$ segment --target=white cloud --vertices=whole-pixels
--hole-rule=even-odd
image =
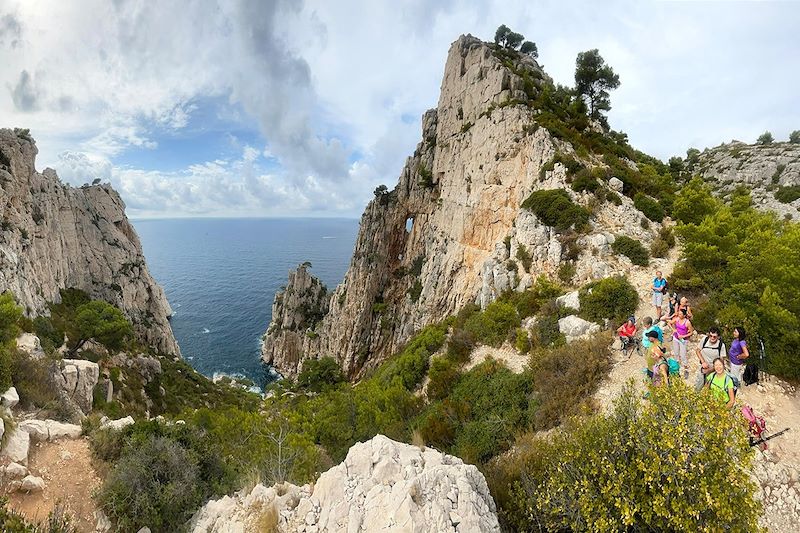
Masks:
[[[571,85],[576,53],[596,47],[619,74],[623,85],[612,94],[611,126],[627,132],[634,146],[665,159],[692,146],[709,146],[734,137],[750,141],[767,128],[781,139],[800,126],[795,90],[800,83],[796,35],[800,3],[584,1],[532,3],[528,0],[411,0],[405,2],[254,0],[191,0],[176,3],[139,0],[64,2],[15,0],[0,13],[0,115],[5,126],[31,127],[45,164],[54,165],[67,180],[83,183],[82,172],[106,176],[119,186],[132,209],[147,214],[229,213],[276,214],[316,212],[358,214],[379,182],[392,186],[420,136],[419,115],[436,104],[447,48],[463,32],[489,39],[502,22],[537,42],[542,63],[556,81]],[[197,151],[195,165],[185,164],[183,170],[138,169],[119,162],[126,153],[153,150],[152,161],[171,145],[163,139],[188,128],[203,128],[208,117],[246,129],[256,123],[263,138],[243,141],[240,132],[226,133],[240,157]],[[216,110],[202,108],[207,101],[218,102]]]

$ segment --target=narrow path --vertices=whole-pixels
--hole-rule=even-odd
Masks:
[[[43,477],[45,484],[44,492],[28,494],[17,492],[9,494],[9,504],[32,522],[44,521],[59,502],[66,512],[74,518],[73,523],[79,532],[94,532],[96,523],[95,514],[96,508],[92,497],[94,491],[100,486],[101,481],[94,469],[88,440],[81,438],[73,440],[64,439],[53,442],[43,442],[31,447],[29,458],[29,469],[32,475]]]

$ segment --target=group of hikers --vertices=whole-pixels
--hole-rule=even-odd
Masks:
[[[640,332],[633,315],[617,329],[623,351],[630,355],[635,348],[646,360],[646,372],[655,387],[668,384],[671,378],[679,377],[682,371],[684,380],[690,380],[688,342],[694,332],[691,320],[694,316],[687,297],[678,298],[676,293],[669,294],[667,281],[658,270],[650,288],[656,318],[646,317],[642,320],[643,328]],[[746,361],[750,356],[745,328],[738,326],[733,329],[731,346],[727,347],[721,337],[720,329],[715,326],[709,328],[706,334],[701,336],[699,344],[694,351],[700,366],[695,386],[699,389],[706,386],[729,407],[734,406],[735,391],[743,380]],[[665,332],[671,332],[671,356],[667,355],[670,342],[665,342]],[[666,296],[668,300],[666,310],[663,304]]]

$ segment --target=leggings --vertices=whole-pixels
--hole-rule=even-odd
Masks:
[[[686,368],[688,364],[687,357],[687,341],[683,340],[683,341],[673,337],[673,353],[675,358],[679,358],[682,366]]]

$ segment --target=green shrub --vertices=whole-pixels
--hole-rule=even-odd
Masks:
[[[419,300],[423,287],[421,281],[418,279],[416,279],[413,284],[409,287],[408,292],[412,302],[415,303]]]
[[[710,189],[698,178],[694,178],[685,186],[684,186],[676,197],[673,205],[672,214],[673,218],[680,222],[695,224],[702,222],[703,218],[715,212],[719,206],[719,202],[713,196]]]
[[[446,354],[448,358],[457,363],[464,363],[469,360],[470,355],[476,344],[474,337],[470,332],[460,328],[455,327],[448,341]]]
[[[579,171],[572,180],[571,187],[575,192],[596,192],[600,188],[600,184],[593,171],[585,168]]]
[[[517,328],[515,336],[515,347],[517,351],[524,354],[529,352],[531,348],[531,342],[527,331],[523,328]]]
[[[783,164],[779,164],[776,166],[776,170],[773,174],[771,180],[772,184],[778,184],[780,179],[781,174],[783,173],[787,165]]]
[[[45,352],[50,353],[61,346],[64,341],[64,331],[56,327],[52,320],[48,317],[43,316],[39,316],[34,319],[33,324],[34,333],[38,336]]]
[[[519,260],[522,265],[525,272],[529,272],[532,264],[532,258],[525,245],[520,243],[517,248],[516,255],[517,260]]]
[[[585,227],[589,220],[590,214],[586,209],[574,203],[567,192],[561,189],[535,191],[522,203],[522,207],[531,211],[546,225],[554,227],[558,231],[564,231],[573,226],[577,229]]]
[[[634,313],[638,305],[639,299],[637,291],[624,276],[616,276],[597,281],[589,284],[580,289],[579,296],[581,309],[580,314],[586,319],[601,323],[605,320],[609,320],[613,323],[622,323],[626,318]]]
[[[790,143],[796,144],[800,143],[800,130],[795,130],[790,133],[789,140]]]
[[[656,237],[652,242],[650,248],[650,255],[657,258],[662,258],[666,257],[668,253],[670,248],[664,240],[660,237]]]
[[[429,375],[430,380],[427,389],[427,397],[432,401],[443,399],[450,393],[456,384],[460,374],[457,363],[448,358],[442,357],[438,357],[433,359],[430,366]]]
[[[561,282],[569,285],[577,272],[577,268],[574,263],[570,262],[564,262],[559,266],[558,273],[558,277]]]
[[[311,391],[318,392],[346,380],[337,361],[331,357],[327,356],[319,359],[307,359],[303,362],[302,369],[297,379],[297,385],[302,388]]]
[[[681,383],[673,387],[656,388],[650,392],[650,401],[643,402],[630,387],[617,402],[612,413],[590,417],[546,438],[520,440],[515,456],[506,465],[506,480],[512,481],[511,497],[503,500],[503,517],[513,522],[512,527],[519,530],[576,531],[757,531],[761,507],[754,497],[756,486],[750,476],[753,453],[741,422],[707,391],[697,392]]]
[[[379,381],[390,384],[395,378],[399,378],[400,383],[408,390],[414,390],[422,381],[428,368],[430,356],[437,351],[444,345],[447,328],[442,324],[428,326],[419,332],[403,349],[399,354],[382,365],[375,374]]]
[[[453,453],[467,462],[477,463],[482,462],[508,449],[513,440],[516,429],[526,426],[527,399],[530,389],[530,376],[526,374],[515,374],[497,361],[489,359],[462,375],[450,394],[445,399],[431,404],[421,413],[414,424],[427,444]]]
[[[500,299],[509,303],[515,306],[520,319],[524,319],[537,313],[545,303],[559,296],[564,293],[563,289],[557,284],[551,281],[545,275],[540,275],[529,289],[522,292],[513,292],[505,295]]]
[[[559,425],[570,417],[590,408],[591,397],[601,381],[607,376],[611,366],[609,349],[610,341],[607,335],[601,335],[591,339],[576,341],[570,344],[548,349],[538,348],[531,353],[530,364],[533,386],[533,391],[528,416],[533,430],[545,430]]]
[[[466,322],[463,329],[472,334],[476,341],[486,345],[499,346],[507,339],[511,330],[519,324],[519,316],[514,306],[509,303],[501,301],[495,301],[488,305],[484,311],[473,315]]]
[[[775,198],[782,203],[790,203],[800,198],[800,186],[796,185],[789,186],[782,186],[777,189],[774,194]]]
[[[774,138],[770,131],[766,131],[761,135],[759,136],[756,142],[756,144],[762,145],[766,145],[771,144],[774,142]]]
[[[98,494],[99,501],[107,515],[116,522],[118,528],[127,531],[135,531],[146,524],[154,531],[178,531],[204,501],[203,484],[198,458],[174,441],[164,437],[152,437],[121,457],[118,463],[109,475]]]
[[[646,216],[650,220],[659,223],[663,221],[665,214],[664,209],[658,201],[645,194],[639,192],[634,195],[634,206]]]
[[[533,347],[544,347],[561,346],[565,344],[565,337],[560,331],[558,323],[559,315],[551,314],[546,314],[540,316],[531,329],[531,337],[530,342]]]
[[[57,407],[58,399],[56,392],[50,382],[49,371],[49,366],[54,363],[48,358],[36,359],[29,357],[23,352],[19,350],[11,350],[10,367],[14,385],[19,395],[21,405],[27,408],[51,409]]]
[[[649,263],[649,255],[647,251],[639,241],[623,235],[621,236],[617,236],[612,246],[612,250],[617,254],[624,255],[630,259],[633,264],[643,266],[647,266]]]

